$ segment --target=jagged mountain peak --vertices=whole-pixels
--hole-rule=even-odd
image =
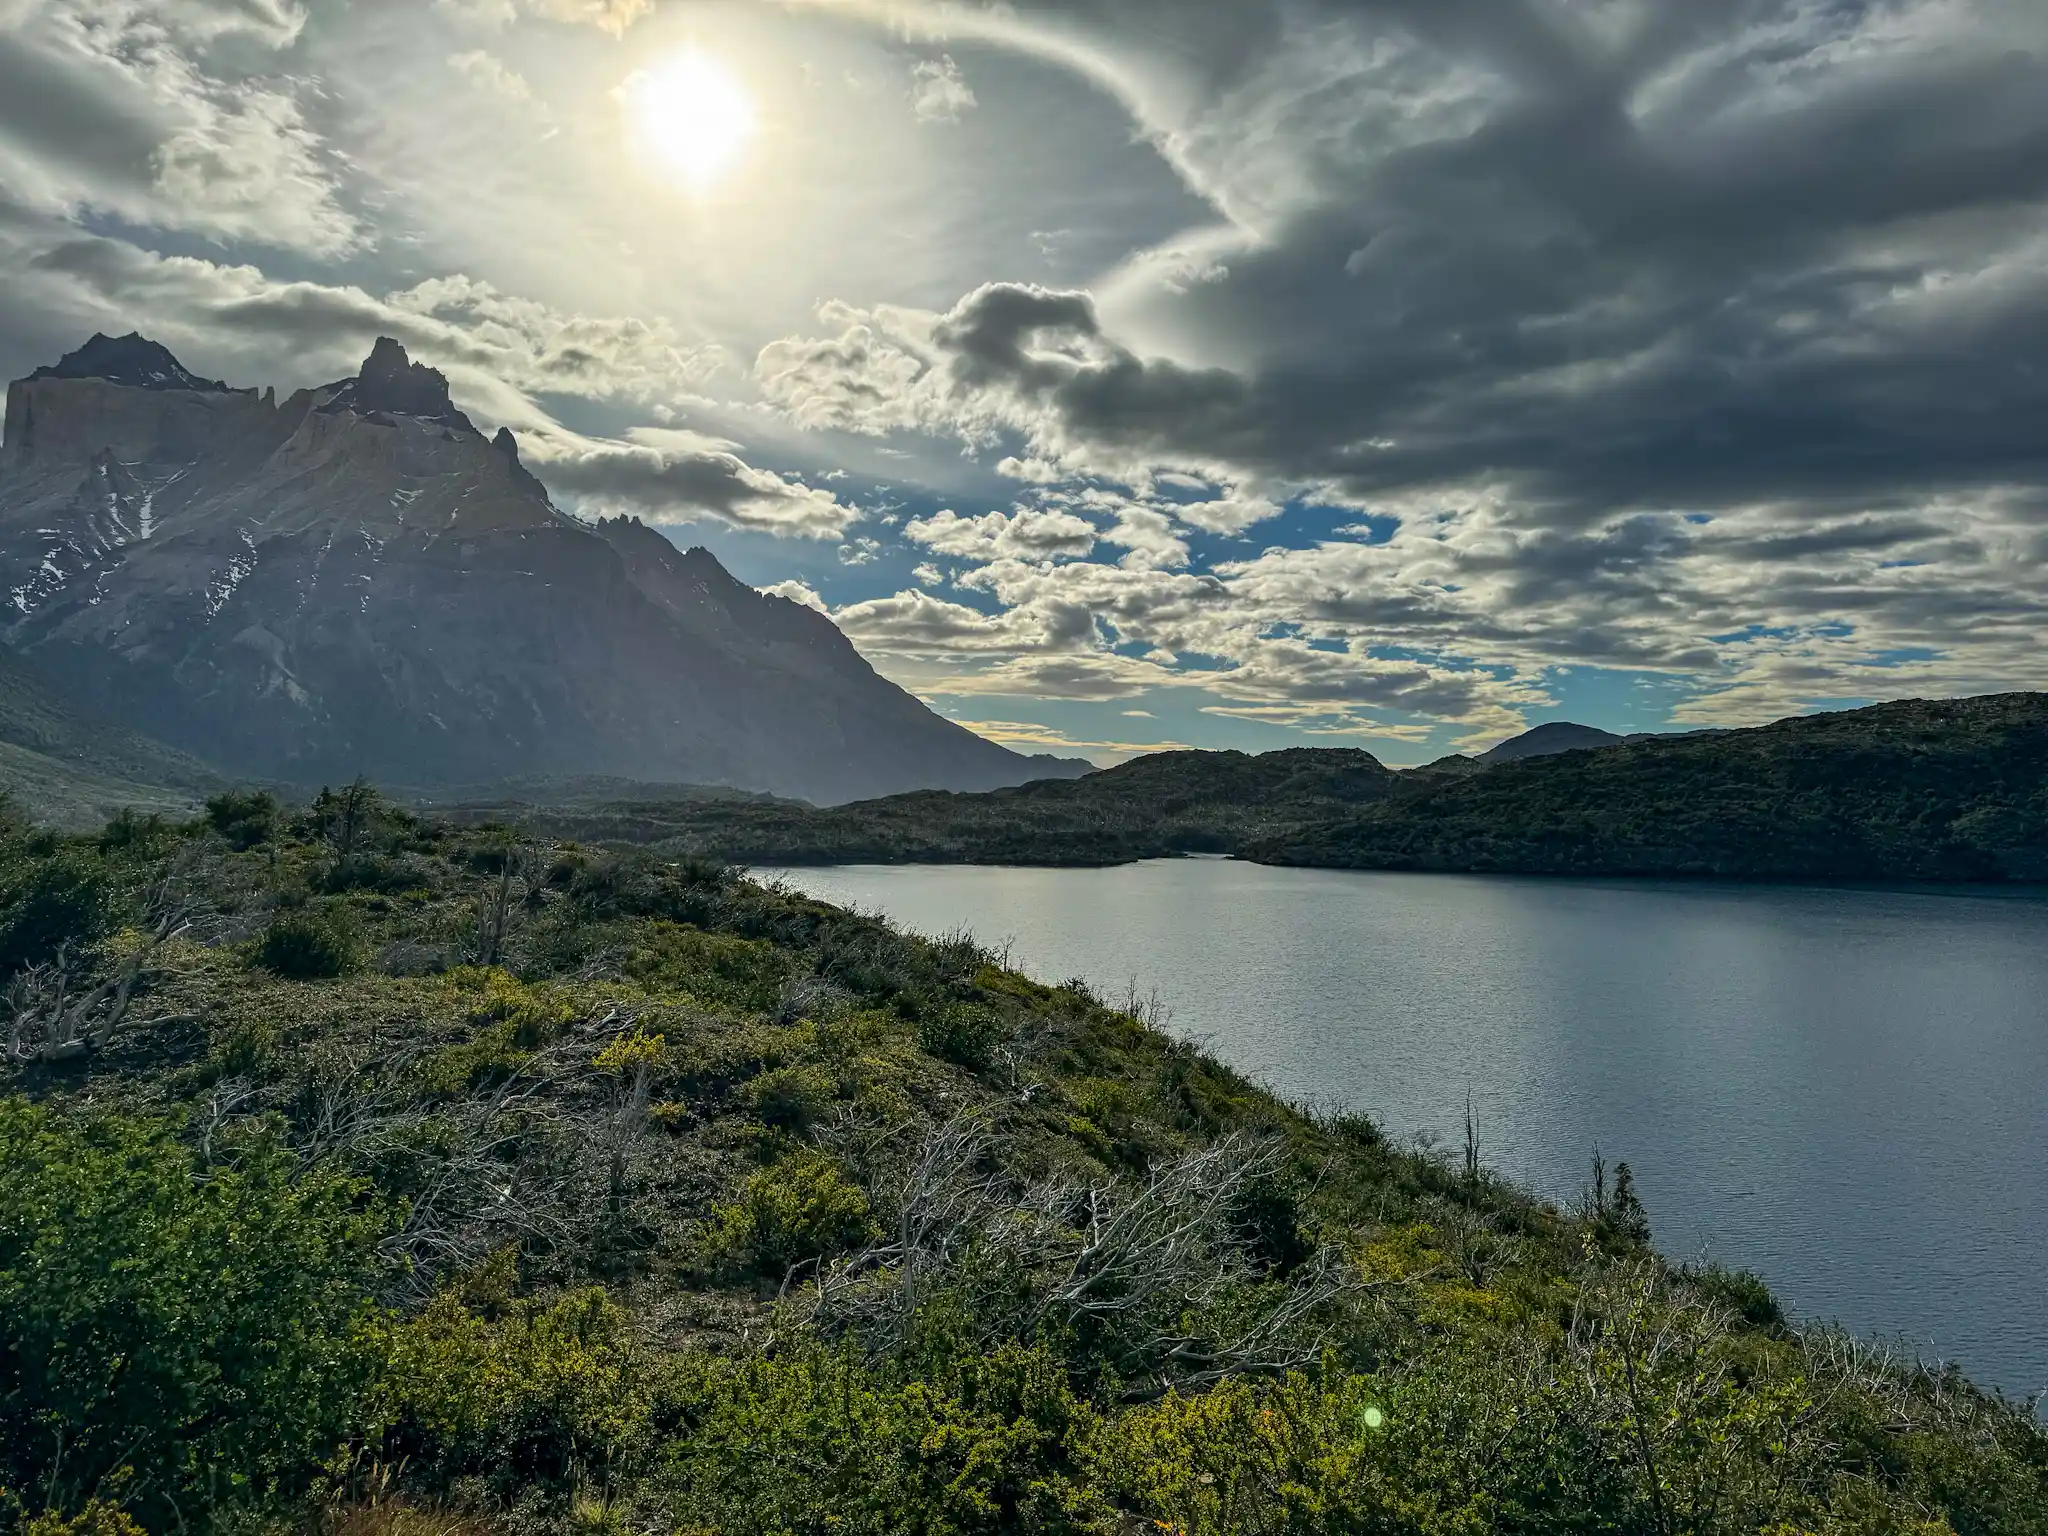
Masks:
[[[135,332],[115,338],[96,332],[83,346],[63,357],[58,363],[40,368],[29,376],[30,380],[96,378],[127,386],[155,390],[185,390],[210,393],[236,393],[224,381],[203,379],[187,370],[166,347]]]
[[[391,337],[379,337],[355,377],[329,387],[322,409],[332,411],[351,410],[364,415],[378,414],[411,416],[474,432],[473,423],[454,406],[446,376],[430,366],[412,361],[403,345]]]

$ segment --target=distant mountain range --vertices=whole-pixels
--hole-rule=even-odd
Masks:
[[[1585,745],[1394,772],[1363,751],[1319,748],[1262,754],[1177,752],[1144,757],[1075,781],[1035,783],[985,794],[913,794],[824,809],[770,801],[697,798],[586,799],[568,819],[537,804],[480,807],[480,814],[525,816],[578,837],[648,843],[666,851],[752,863],[959,862],[1093,865],[1188,853],[1222,853],[1269,863],[1351,868],[1770,879],[2048,881],[2048,694],[2014,694],[1955,701],[1912,701],[1782,721],[1762,728],[1623,738],[1603,747],[1549,726],[1530,733],[1539,748],[1575,738]]]
[[[828,803],[927,787],[976,790],[1089,771],[1088,763],[1016,754],[942,718],[876,673],[822,614],[740,584],[704,549],[681,550],[635,519],[583,522],[557,509],[505,430],[487,439],[452,402],[444,377],[382,339],[356,376],[285,399],[196,377],[159,344],[105,336],[9,387],[0,465],[0,639],[66,707],[192,755],[235,777],[302,783],[367,776],[418,788],[550,775],[729,785]]]

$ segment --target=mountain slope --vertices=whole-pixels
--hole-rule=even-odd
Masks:
[[[1572,752],[1501,764],[1477,775],[1440,781],[1427,792],[1381,802],[1344,822],[1278,837],[1248,850],[1261,861],[1320,866],[1561,874],[1708,876],[1765,879],[2048,881],[2048,693],[1944,701],[1910,701],[1782,721],[1756,729],[1637,739],[1596,752]]]
[[[115,807],[182,816],[195,811],[205,796],[225,787],[225,781],[206,763],[131,731],[81,716],[17,659],[0,649],[0,787],[37,822],[68,829],[99,825]]]
[[[944,720],[874,672],[824,616],[739,584],[704,550],[681,551],[635,521],[587,525],[557,510],[506,432],[487,440],[452,403],[443,377],[381,340],[357,376],[283,401],[196,378],[143,338],[97,339],[59,365],[10,386],[0,469],[0,564],[8,607],[6,637],[67,692],[99,712],[246,775],[304,782],[368,775],[399,784],[479,783],[519,775],[609,775],[646,781],[719,783],[830,802],[924,787],[985,789],[1087,766],[1020,756]]]

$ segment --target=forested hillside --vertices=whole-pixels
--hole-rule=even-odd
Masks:
[[[2048,1438],[2030,1413],[1826,1331],[1794,1329],[1754,1278],[1660,1260],[1625,1167],[1596,1173],[1572,1210],[1542,1205],[1487,1172],[1482,1143],[1453,1159],[1393,1146],[1366,1120],[1296,1110],[1086,989],[1018,976],[963,936],[925,940],[699,863],[675,864],[400,815],[360,785],[289,813],[261,796],[219,798],[190,826],[124,816],[95,837],[64,838],[10,822],[0,838],[0,967],[10,977],[0,1167],[0,1523],[48,1536],[204,1531],[707,1533],[1730,1533],[2005,1536],[2048,1531]]]
[[[1752,730],[1638,739],[1624,744],[1509,762],[1439,785],[1429,794],[1368,806],[1355,818],[1253,844],[1246,855],[1265,862],[1364,868],[1779,879],[2048,881],[2048,695],[2032,693],[1959,700],[1913,701],[1790,719]]]
[[[931,861],[1095,866],[1190,853],[1220,853],[1275,864],[1449,871],[1828,880],[2048,881],[2048,693],[1907,702],[1785,720],[1762,728],[1648,737],[1487,763],[1457,758],[1405,773],[1388,770],[1366,752],[1343,749],[1157,753],[1075,781],[1035,783],[987,794],[912,794],[819,810],[797,802],[681,794],[579,802],[573,809],[489,803],[488,815],[515,809],[574,836],[646,844],[665,852],[768,865]]]
[[[1397,790],[1400,777],[1362,750],[1293,749],[1265,754],[1183,751],[1154,754],[1077,779],[1049,779],[988,793],[918,792],[823,809],[794,801],[689,792],[611,799],[501,796],[454,810],[458,816],[515,814],[569,836],[644,844],[675,856],[708,856],[748,863],[978,862],[1059,865],[1105,865],[1189,853],[1223,853],[1344,816]]]

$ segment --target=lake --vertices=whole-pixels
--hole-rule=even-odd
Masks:
[[[1434,1135],[1457,1148],[1469,1092],[1488,1165],[1560,1201],[1584,1185],[1594,1151],[1632,1164],[1662,1252],[1679,1259],[1706,1253],[1763,1274],[1792,1313],[1887,1336],[2017,1395],[2048,1388],[2048,898],[1999,892],[1799,888],[1303,871],[1196,858],[1089,871],[962,867],[861,867],[760,872],[930,934],[965,927],[1040,980],[1083,976],[1103,995],[1158,994],[1171,1028],[1290,1098],[1367,1112],[1392,1136]]]

